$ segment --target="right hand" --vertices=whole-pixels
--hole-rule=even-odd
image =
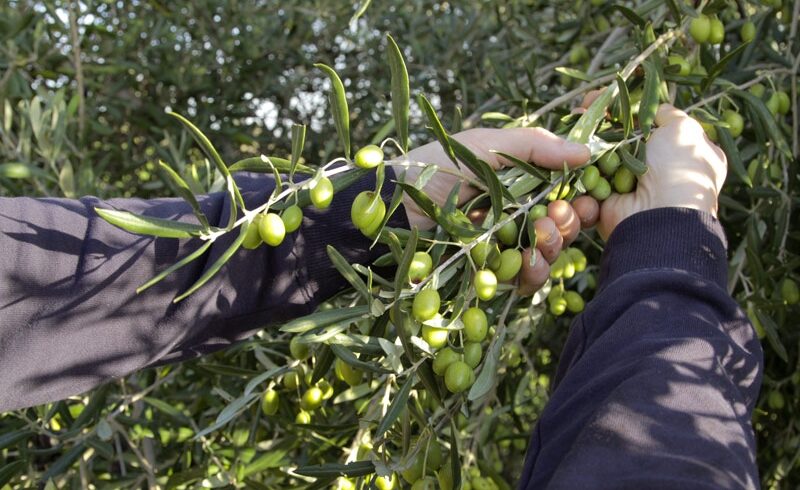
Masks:
[[[646,153],[647,173],[640,177],[635,192],[622,195],[614,194],[602,203],[598,232],[606,240],[621,221],[638,212],[664,207],[682,207],[700,210],[716,216],[719,195],[727,173],[727,163],[725,153],[709,140],[699,123],[684,112],[668,104],[663,104],[658,109],[655,120],[657,126],[647,142]],[[598,92],[588,93],[582,105],[587,108]]]

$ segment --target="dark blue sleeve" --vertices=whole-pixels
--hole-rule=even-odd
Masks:
[[[727,270],[725,235],[718,221],[706,213],[681,208],[662,208],[633,215],[618,226],[611,236],[603,256],[599,292],[574,321],[560,361],[552,396],[534,430],[520,484],[521,489],[746,489],[759,488],[751,416],[760,387],[763,361],[761,346],[748,319],[725,289]]]
[[[332,244],[352,263],[368,264],[387,250],[380,246],[370,249],[371,241],[354,228],[350,220],[350,205],[358,192],[374,188],[374,174],[335,195],[331,207],[321,212],[308,206],[300,229],[275,248],[264,245],[255,250],[239,250],[211,281],[178,305],[171,301],[195,282],[235,238],[236,230],[216,242],[205,255],[138,296],[134,289],[197,248],[201,241],[145,237],[128,233],[105,222],[94,211],[95,207],[116,208],[167,219],[195,220],[188,205],[178,199],[126,200],[0,198],[0,401],[0,412],[65,398],[147,366],[189,358],[217,350],[249,336],[261,329],[308,313],[346,285],[327,257],[326,246]],[[264,202],[275,185],[271,177],[244,175],[237,179],[249,210]],[[212,225],[224,226],[230,204],[225,193],[203,196],[200,203]],[[402,207],[389,225],[408,227]],[[388,182],[383,188],[384,199],[390,197],[394,186]]]

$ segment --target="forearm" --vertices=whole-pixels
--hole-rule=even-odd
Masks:
[[[725,245],[720,225],[707,214],[672,208],[639,213],[621,224],[609,241],[603,261],[600,292],[574,323],[560,363],[554,393],[534,432],[521,488],[758,488],[754,440],[750,420],[760,385],[763,353],[750,323],[724,288],[726,273]]]
[[[302,227],[276,248],[263,245],[254,251],[241,249],[203,288],[175,305],[171,301],[195,282],[235,238],[236,230],[221,238],[204,255],[138,296],[134,289],[200,246],[200,240],[157,239],[131,234],[110,225],[96,215],[94,207],[112,207],[169,219],[194,220],[189,207],[179,199],[100,201],[94,198],[75,200],[18,198],[0,200],[0,248],[4,256],[0,260],[0,407],[2,411],[63,398],[150,365],[184,359],[218,349],[249,336],[260,329],[310,312],[346,285],[328,259],[325,248],[331,243],[351,262],[369,263],[385,250],[380,247],[369,249],[371,241],[354,229],[349,219],[349,208],[355,193],[375,186],[372,175],[335,196],[330,208],[321,212],[307,207]],[[251,209],[264,202],[275,184],[270,177],[243,176],[239,181],[246,203]],[[230,204],[225,193],[203,196],[201,204],[212,225],[224,225]],[[390,195],[393,185],[385,185],[384,196]]]

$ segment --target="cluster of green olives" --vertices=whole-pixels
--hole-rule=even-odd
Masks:
[[[613,151],[608,151],[601,156],[597,161],[595,165],[590,165],[584,168],[581,181],[588,194],[599,201],[603,201],[611,195],[613,182],[613,189],[616,193],[623,194],[632,192],[636,184],[636,175],[627,168],[621,164],[621,160],[618,154]]]

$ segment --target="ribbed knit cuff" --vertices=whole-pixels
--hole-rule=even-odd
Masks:
[[[619,224],[611,234],[601,261],[600,284],[601,288],[627,273],[648,269],[662,269],[681,270],[696,274],[725,287],[727,280],[727,244],[721,223],[709,213],[687,208],[659,208],[634,214]]]

